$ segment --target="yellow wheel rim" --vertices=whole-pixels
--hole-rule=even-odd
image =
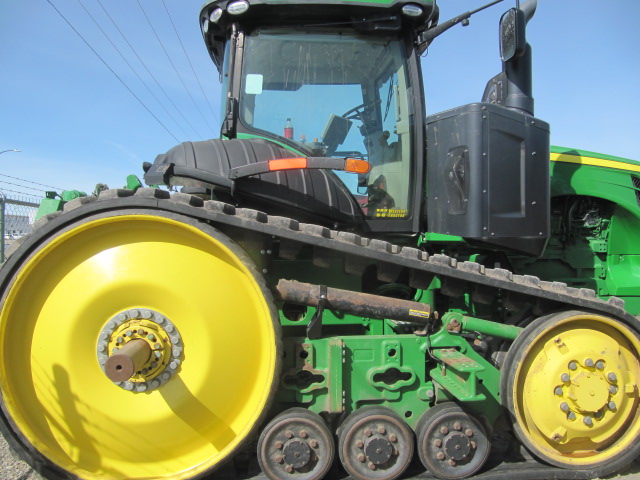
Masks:
[[[162,216],[142,214],[97,218],[69,228],[44,245],[24,263],[9,290],[0,317],[0,367],[2,395],[13,425],[43,456],[66,471],[86,479],[190,478],[220,464],[250,435],[270,402],[278,363],[278,333],[272,304],[264,286],[243,260],[243,254],[221,234],[208,226],[198,227]],[[184,348],[180,368],[170,380],[151,392],[128,392],[107,378],[99,365],[96,349],[99,333],[108,320],[124,310],[147,308],[166,316],[179,329]]]
[[[576,314],[548,323],[548,327],[530,340],[516,360],[512,391],[514,414],[524,441],[545,460],[556,465],[571,468],[585,468],[599,466],[617,458],[638,442],[640,435],[638,384],[640,380],[640,342],[637,335],[621,323],[602,316],[587,314]]]

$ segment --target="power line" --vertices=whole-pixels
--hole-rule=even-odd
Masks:
[[[208,124],[206,119],[185,83],[177,68],[172,60],[160,38],[152,24],[146,12],[142,6],[140,0],[136,0],[138,4],[161,47],[168,59],[180,81],[191,99],[194,105],[202,117],[207,127],[211,127]]]
[[[175,120],[153,92],[151,90],[147,84],[133,67],[123,54],[100,25],[95,18],[89,11],[82,2],[82,0],[77,0],[80,5],[96,26],[102,33],[112,46],[116,50],[120,56],[146,88],[147,90],[154,98],[160,105],[173,121],[177,124]]]
[[[3,183],[19,187],[40,192],[45,191],[42,189],[40,189],[19,184],[10,182],[4,180],[0,180],[0,183]]]
[[[1,176],[24,182],[33,184],[46,187],[48,188],[52,188],[56,190],[65,190],[62,188],[56,187],[49,185],[39,183],[17,177],[12,176],[4,174],[0,174],[0,176]]]
[[[165,90],[140,56],[115,21],[108,12],[100,0],[97,0],[104,12],[127,44],[146,71],[151,77],[155,83],[178,113],[194,132],[198,135],[197,131],[181,111],[171,99]],[[185,131],[180,127],[188,138],[188,136]]]
[[[209,108],[217,124],[220,120],[218,119],[204,90],[197,74],[188,55],[174,22],[164,0],[162,0],[162,3],[168,16],[180,45],[189,65],[198,84],[203,96],[206,101]]]
[[[17,193],[18,194],[33,198],[37,198],[37,197],[30,193],[12,190],[10,189],[1,188],[3,189],[0,189],[0,193],[5,192]]]
[[[131,94],[164,129],[170,135],[179,143],[180,142],[163,123],[127,85],[122,79],[109,65],[100,55],[70,22],[57,8],[52,2],[51,0],[46,0],[57,13],[99,59],[107,68],[122,84]]]

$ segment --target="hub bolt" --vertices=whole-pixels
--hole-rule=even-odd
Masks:
[[[443,452],[439,452],[436,454],[436,458],[439,460],[444,460],[445,458],[445,454]]]
[[[435,447],[440,448],[441,448],[443,443],[441,439],[436,439],[434,442]]]
[[[474,431],[471,429],[466,429],[465,431],[465,435],[469,437],[472,437],[474,435]]]
[[[617,387],[612,385],[612,386],[609,387],[609,390],[611,394],[616,394],[618,390]]]
[[[285,467],[285,471],[288,473],[293,473],[294,469],[292,465],[288,465]]]
[[[605,369],[604,368],[604,362],[600,360],[601,361],[596,362],[596,369],[601,370]]]
[[[584,419],[584,424],[588,426],[591,426],[593,423],[593,421],[591,417],[589,416],[585,416]]]
[[[376,466],[373,462],[370,462],[369,461],[368,466],[371,470],[376,470],[377,467]]]
[[[477,447],[477,445],[475,441],[470,441],[470,445],[471,449],[475,450]]]
[[[386,430],[384,426],[379,426],[377,430],[380,435],[384,435],[386,434]]]
[[[576,419],[576,415],[575,412],[572,411],[568,413],[567,418],[572,421]]]
[[[563,390],[562,387],[556,387],[554,391],[555,395],[561,396],[563,394]]]
[[[594,413],[594,417],[597,419],[599,419],[603,417],[603,412],[600,410],[598,410],[598,411]]]
[[[610,372],[607,377],[609,381],[614,382],[618,381],[617,380],[617,377],[615,373],[614,372]]]
[[[575,361],[571,361],[568,366],[569,369],[573,371],[575,371],[577,368],[577,363]]]
[[[309,445],[310,446],[313,448],[317,448],[318,447],[318,443],[317,440],[313,439],[312,439],[308,441]]]
[[[388,440],[393,443],[397,442],[397,436],[395,434],[391,434],[388,436]]]
[[[284,463],[284,459],[282,455],[279,455],[275,457],[275,459],[276,463],[280,464]]]
[[[565,413],[569,411],[570,409],[569,405],[565,402],[562,402],[560,405],[560,409]]]
[[[357,448],[362,449],[364,447],[364,443],[360,440],[356,441],[356,444],[355,444]]]
[[[301,430],[299,433],[299,437],[305,439],[308,437],[308,434],[306,430]]]
[[[588,367],[593,367],[594,365],[594,363],[593,359],[589,358],[586,358],[585,361],[585,365]]]
[[[294,435],[292,431],[288,430],[284,432],[284,434],[287,439],[289,439],[293,438]]]
[[[452,459],[450,459],[449,458],[448,463],[450,466],[454,467],[456,466],[456,462]]]
[[[357,458],[359,459],[357,460],[363,463],[366,461],[366,456],[363,454],[359,454]]]
[[[275,442],[275,447],[278,449],[283,449],[284,445],[283,443],[284,442],[279,441]]]
[[[371,437],[373,433],[371,429],[370,428],[366,428],[364,431],[365,436],[370,437]]]
[[[450,432],[449,431],[448,427],[444,426],[443,425],[440,429],[440,433],[444,435],[446,435]]]
[[[563,373],[561,376],[561,380],[564,382],[569,382],[570,380],[570,375],[567,373]]]
[[[613,411],[616,410],[617,406],[616,406],[615,402],[612,401],[608,403],[608,408]]]
[[[455,422],[453,425],[454,430],[460,431],[462,428],[461,424],[459,422]]]

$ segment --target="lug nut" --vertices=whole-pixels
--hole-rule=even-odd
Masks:
[[[612,394],[616,394],[618,390],[617,387],[612,385],[612,386],[609,387],[609,392]]]
[[[615,402],[612,401],[608,403],[608,408],[613,411],[616,410],[617,406],[616,406]]]
[[[284,445],[282,441],[276,441],[274,445],[276,449],[283,449]]]
[[[576,415],[575,412],[572,411],[568,413],[567,418],[570,420],[574,420],[576,419]]]
[[[376,470],[377,467],[376,466],[373,462],[370,462],[369,461],[368,466],[371,470]]]
[[[608,380],[612,382],[616,382],[617,381],[617,377],[615,373],[614,372],[610,372],[607,376]]]
[[[570,409],[569,405],[565,402],[564,402],[560,404],[560,409],[565,413],[569,411]]]
[[[455,422],[453,425],[454,430],[460,431],[462,428],[461,424],[459,422]]]
[[[471,449],[474,450],[477,448],[477,445],[475,441],[471,441],[470,444]]]
[[[284,432],[284,434],[287,439],[289,439],[293,438],[294,435],[292,431],[288,430]]]
[[[465,431],[465,435],[468,437],[472,437],[474,435],[474,431],[471,429],[466,429]]]
[[[357,440],[355,444],[357,448],[362,449],[364,447],[364,443],[360,440]]]
[[[308,436],[308,434],[306,430],[301,430],[299,433],[300,438],[306,439]]]
[[[434,446],[438,448],[441,448],[443,443],[441,439],[436,439],[434,442]]]
[[[593,424],[593,421],[591,417],[589,416],[585,416],[583,421],[585,425],[590,426]]]
[[[284,463],[284,459],[282,455],[279,455],[275,457],[275,462],[279,464],[280,464]]]
[[[594,363],[593,359],[589,358],[586,358],[585,361],[585,365],[588,367],[593,367],[594,365]]]
[[[318,443],[317,440],[313,439],[310,439],[308,443],[311,448],[316,448],[318,447]]]
[[[386,430],[385,427],[381,426],[379,427],[378,427],[377,431],[380,435],[384,435],[386,434]]]
[[[444,460],[445,458],[445,454],[443,452],[439,452],[436,454],[436,458],[439,460]]]
[[[594,413],[594,417],[597,419],[599,419],[603,417],[603,412],[599,410],[598,411]]]
[[[562,387],[556,387],[554,391],[555,395],[561,396],[563,394],[563,390]]]
[[[288,473],[293,473],[294,469],[292,465],[288,465],[285,467],[285,471]]]
[[[600,360],[601,361],[596,362],[596,369],[601,370],[605,369],[604,368],[604,362]]]
[[[449,458],[448,463],[450,466],[454,467],[456,466],[456,462],[452,459],[450,459]]]
[[[449,431],[448,427],[444,426],[442,426],[439,431],[440,431],[441,434],[446,435],[450,432]]]
[[[366,456],[363,454],[359,454],[357,457],[359,462],[360,462],[364,463],[366,460]]]
[[[567,373],[563,373],[560,378],[564,382],[569,382],[570,380],[570,375]]]
[[[369,437],[373,436],[371,435],[373,434],[371,429],[370,428],[366,428],[364,431],[365,436]]]
[[[573,371],[575,371],[577,368],[577,363],[575,361],[571,361],[568,366],[569,369]]]
[[[393,443],[397,442],[397,436],[395,434],[391,434],[388,436],[388,440]]]

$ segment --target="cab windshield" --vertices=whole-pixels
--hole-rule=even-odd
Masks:
[[[411,215],[410,195],[413,122],[409,84],[404,48],[401,39],[378,36],[374,38],[335,32],[303,32],[297,33],[262,30],[246,37],[240,104],[240,119],[246,129],[258,135],[283,141],[310,156],[334,156],[366,159],[371,165],[370,173],[364,175],[335,172],[356,198],[366,216],[370,218],[405,219]]]

